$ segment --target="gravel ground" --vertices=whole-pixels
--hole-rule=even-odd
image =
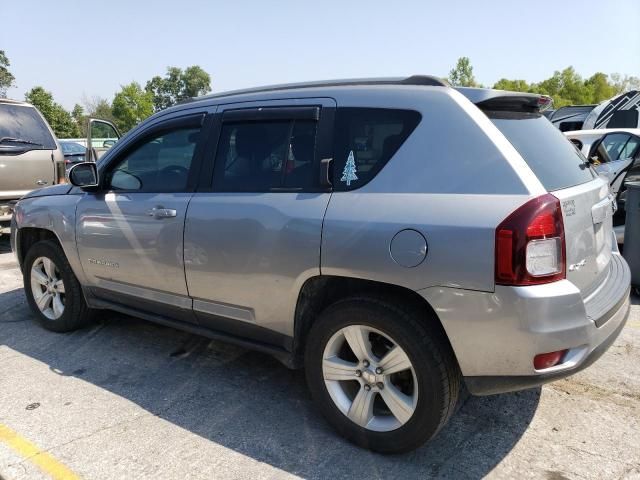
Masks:
[[[398,456],[381,456],[352,446],[334,434],[311,403],[302,372],[288,370],[267,356],[116,314],[108,315],[91,328],[65,335],[47,332],[33,324],[21,286],[23,282],[5,238],[0,241],[0,427],[9,428],[82,478],[95,479],[328,478],[506,478],[587,479],[640,478],[640,299],[634,298],[630,321],[612,348],[595,365],[573,377],[525,392],[470,399],[433,442],[412,453]],[[0,440],[0,475],[4,480],[49,478],[36,466],[38,458],[21,456]]]

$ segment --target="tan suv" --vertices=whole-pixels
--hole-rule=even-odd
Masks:
[[[28,103],[0,98],[0,234],[9,233],[10,221],[13,204],[20,198],[32,190],[58,183],[60,179],[64,179],[64,157],[53,132],[40,112]]]

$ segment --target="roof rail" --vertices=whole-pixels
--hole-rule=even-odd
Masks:
[[[193,101],[243,94],[268,92],[293,89],[344,86],[373,85],[409,85],[432,86],[441,86],[446,87],[450,85],[444,80],[434,76],[424,75],[415,75],[408,77],[371,78],[318,81],[275,85],[228,91],[194,98]]]

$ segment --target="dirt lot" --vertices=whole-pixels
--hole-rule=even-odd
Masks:
[[[592,367],[570,379],[525,392],[482,398],[471,398],[433,442],[415,452],[400,456],[381,456],[356,448],[337,437],[316,411],[306,390],[302,372],[291,372],[269,357],[113,313],[92,328],[63,336],[45,331],[33,324],[22,290],[22,278],[5,239],[0,241],[0,476],[5,479],[82,477],[87,479],[234,478],[266,479],[295,478],[477,478],[485,476],[496,478],[598,479],[640,478],[640,300],[635,297],[632,315],[620,338],[604,357]]]

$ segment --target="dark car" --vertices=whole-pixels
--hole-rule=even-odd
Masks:
[[[60,141],[61,148],[64,156],[65,165],[67,172],[75,163],[80,163],[85,161],[86,149],[84,146],[76,142],[66,141]]]

